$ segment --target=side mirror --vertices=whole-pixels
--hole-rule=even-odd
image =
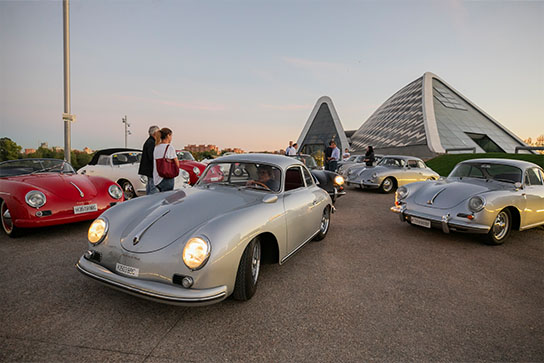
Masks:
[[[517,181],[514,185],[517,191],[518,190],[523,188],[523,187],[522,183],[518,182]]]
[[[263,199],[263,203],[268,203],[266,204],[274,203],[278,200],[278,196],[276,195],[266,195]]]

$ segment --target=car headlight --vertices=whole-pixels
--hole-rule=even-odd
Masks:
[[[190,179],[190,174],[186,171],[182,169],[180,170],[180,174],[183,179],[186,183],[188,183]]]
[[[396,192],[397,200],[401,200],[405,199],[408,195],[409,193],[407,188],[403,186],[402,186],[398,188]]]
[[[26,194],[25,199],[26,203],[31,207],[35,208],[39,208],[43,206],[46,202],[46,198],[44,194],[41,192],[37,190],[34,190],[30,191]]]
[[[147,184],[148,178],[148,177],[144,175],[140,175],[139,177],[141,182],[144,184]]]
[[[104,217],[100,217],[94,221],[91,225],[88,232],[88,239],[91,244],[96,245],[103,241],[108,231],[109,225],[107,219]]]
[[[343,176],[337,175],[334,180],[335,184],[339,185],[343,185],[344,183],[344,178],[342,177]]]
[[[114,199],[119,199],[123,196],[123,192],[121,188],[116,184],[112,184],[108,189],[108,192],[110,196]]]
[[[193,169],[193,171],[197,176],[200,175],[200,170],[199,168],[195,166]]]
[[[188,268],[192,270],[197,270],[203,267],[207,261],[210,255],[211,247],[208,241],[203,238],[199,237],[194,237],[189,239],[184,248],[182,255],[183,261]]]
[[[481,211],[484,207],[485,205],[485,201],[482,197],[478,196],[474,196],[469,199],[468,205],[468,209],[473,212],[477,212]]]

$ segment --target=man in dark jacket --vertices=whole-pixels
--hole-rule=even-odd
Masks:
[[[330,158],[332,154],[332,151],[333,149],[331,145],[332,145],[333,141],[330,141],[328,145],[325,150],[324,155],[324,166],[325,170],[330,170]]]
[[[156,141],[155,137],[160,130],[158,126],[151,126],[149,129],[149,137],[145,142],[143,146],[143,150],[138,173],[140,175],[144,175],[147,177],[146,192],[147,195],[153,194],[158,192],[158,190],[154,184],[153,177],[154,159],[153,155]]]

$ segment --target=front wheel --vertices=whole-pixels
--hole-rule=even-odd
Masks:
[[[129,200],[135,198],[136,196],[136,192],[135,194],[134,188],[130,182],[125,180],[119,183],[123,191],[125,200]]]
[[[261,258],[261,245],[259,239],[255,238],[247,245],[241,258],[237,273],[233,297],[235,300],[244,301],[251,299],[255,292],[257,287]]]
[[[394,178],[388,177],[384,179],[384,180],[380,186],[380,191],[383,193],[389,193],[393,191],[395,187],[395,183],[393,179]]]
[[[494,245],[498,245],[503,244],[510,234],[512,222],[511,212],[507,209],[503,209],[503,210],[499,212],[494,221],[487,235],[487,244]]]
[[[11,214],[6,202],[2,201],[0,208],[0,217],[2,226],[4,231],[8,236],[13,238],[19,236],[21,231],[20,228],[16,227],[13,222]]]
[[[326,236],[328,232],[330,224],[330,210],[331,210],[330,206],[327,206],[323,212],[320,227],[320,229],[318,233],[314,238],[315,241],[319,241],[324,239]]]

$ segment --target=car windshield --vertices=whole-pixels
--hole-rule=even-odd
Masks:
[[[213,184],[220,185],[249,188],[260,190],[276,192],[280,190],[281,180],[281,172],[279,168],[269,165],[257,163],[250,163],[232,162],[228,163],[210,163],[198,183],[199,187]]]
[[[377,165],[382,166],[387,166],[400,167],[404,166],[405,162],[403,159],[392,158],[388,157],[383,157]]]
[[[296,158],[301,161],[310,169],[314,169],[318,168],[317,164],[315,160],[312,156],[308,155],[303,155],[301,156],[297,156]]]
[[[177,156],[180,161],[195,161],[194,157],[193,156],[190,152],[186,151],[177,151]]]
[[[465,177],[483,179],[491,179],[504,182],[512,183],[521,182],[522,178],[522,172],[519,168],[512,166],[503,164],[481,163],[462,163],[457,165],[447,178],[463,178]]]
[[[23,175],[48,172],[65,173],[75,173],[75,171],[70,164],[63,160],[53,159],[21,159],[17,160],[12,160],[0,163],[0,177]]]

